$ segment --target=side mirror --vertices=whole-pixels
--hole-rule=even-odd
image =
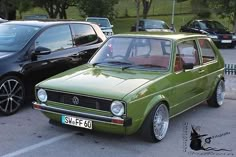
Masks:
[[[113,26],[115,25],[110,25],[111,28],[115,27]]]
[[[184,63],[183,66],[184,71],[185,70],[189,69],[193,69],[194,65],[193,63]]]
[[[38,46],[40,47],[38,47],[34,50],[34,54],[37,55],[46,55],[51,53],[51,50],[49,48]]]

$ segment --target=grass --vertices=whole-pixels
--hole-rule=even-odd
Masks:
[[[151,7],[149,11],[149,15],[156,15],[167,14],[171,14],[172,12],[172,10],[173,0],[153,0],[152,6]],[[135,0],[120,0],[119,4],[116,5],[115,8],[117,12],[117,16],[119,17],[123,17],[127,15],[128,13],[128,16],[135,16],[136,14],[136,5],[134,1]],[[181,3],[176,3],[175,8],[175,12],[179,14],[180,13],[189,13],[191,12],[190,1],[186,1]]]
[[[136,8],[134,0],[120,0],[118,4],[115,6],[115,10],[117,15],[117,17],[112,23],[114,26],[114,33],[130,32],[130,27],[135,23],[136,19],[135,17],[136,13]],[[159,19],[165,21],[170,25],[171,21],[172,4],[173,0],[153,0],[153,3],[150,9],[148,18],[155,19]],[[186,23],[191,19],[192,19],[196,16],[192,14],[186,14],[182,15],[176,15],[175,18],[175,26],[177,31],[178,31],[180,27]],[[179,3],[176,3],[175,9],[175,13],[177,14],[186,13],[190,13],[191,11],[191,4],[190,0],[188,1],[183,2]],[[83,20],[84,20],[84,18],[80,16],[80,15],[79,11],[77,7],[70,7],[67,11],[68,19]],[[39,14],[47,14],[46,11],[40,8],[34,8],[29,11],[22,14],[24,15]],[[232,30],[232,25],[226,20],[228,19],[221,19],[215,15],[212,15],[211,19],[215,19],[215,20],[219,21],[231,30]],[[19,18],[19,15],[16,16]]]

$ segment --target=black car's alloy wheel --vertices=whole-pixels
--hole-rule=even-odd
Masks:
[[[15,113],[22,105],[24,101],[25,97],[24,85],[23,84],[19,78],[12,76],[10,76],[5,78],[0,81],[0,110],[3,114],[8,115]]]

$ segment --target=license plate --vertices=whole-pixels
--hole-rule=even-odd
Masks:
[[[232,40],[222,40],[221,43],[232,43]]]
[[[64,124],[74,126],[88,129],[92,129],[92,121],[81,118],[75,117],[70,116],[62,115],[61,120],[62,124]]]

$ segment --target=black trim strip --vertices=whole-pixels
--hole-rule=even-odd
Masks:
[[[62,109],[48,106],[40,104],[36,102],[33,102],[33,109],[38,110],[45,112],[53,112],[53,113],[69,115],[78,117],[85,118],[97,121],[110,123],[112,124],[119,125],[128,126],[132,125],[132,118],[127,118],[121,120],[123,120],[123,124],[114,123],[112,122],[113,118],[114,117],[109,117],[96,115],[87,113],[78,112]],[[39,108],[35,107],[35,105],[39,106]]]

